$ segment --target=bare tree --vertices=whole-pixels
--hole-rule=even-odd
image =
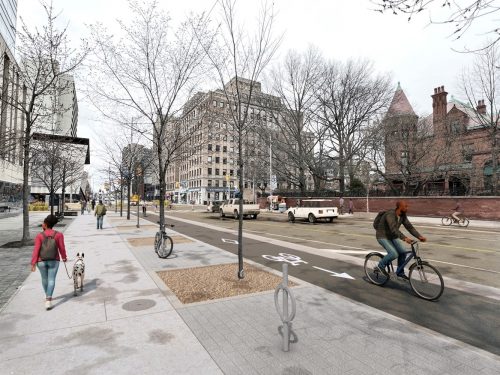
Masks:
[[[256,98],[260,88],[259,78],[274,55],[281,41],[273,37],[274,12],[272,8],[265,3],[259,13],[255,34],[244,28],[237,17],[235,0],[220,0],[218,3],[222,18],[219,27],[214,34],[215,45],[205,51],[215,71],[216,78],[220,86],[228,106],[228,111],[226,119],[237,142],[238,166],[238,181],[239,191],[243,193],[245,163],[244,154],[245,146],[244,141],[254,125],[251,114],[252,106],[258,105]],[[243,222],[243,199],[240,198],[238,234],[238,278],[244,279],[242,238]]]
[[[436,20],[431,19],[431,23],[438,24],[453,24],[454,30],[452,34],[456,40],[459,39],[470,30],[473,25],[479,23],[492,14],[500,11],[500,2],[493,0],[470,0],[461,2],[446,0],[370,0],[377,6],[376,10],[382,13],[389,12],[395,15],[402,14],[408,16],[408,21],[412,20],[413,16],[420,13],[426,9],[435,8],[442,8],[446,7],[448,13],[445,18]],[[500,28],[495,24],[490,31],[485,34],[493,34],[494,38],[489,45],[496,44],[500,39]]]
[[[30,160],[32,136],[34,132],[43,130],[51,127],[57,113],[53,113],[55,107],[51,99],[64,92],[68,87],[64,76],[74,71],[82,62],[88,52],[85,43],[78,50],[70,46],[66,28],[59,30],[56,25],[59,15],[53,8],[51,3],[41,2],[46,16],[46,22],[43,27],[30,30],[21,17],[21,26],[18,30],[17,54],[19,58],[19,68],[20,78],[18,83],[21,87],[13,91],[13,95],[2,96],[2,101],[15,108],[22,116],[24,123],[22,139],[23,161],[23,230],[22,244],[29,240],[29,213],[28,208],[30,188],[29,184]],[[66,110],[59,106],[56,110],[61,111]]]
[[[95,47],[89,75],[93,81],[88,83],[94,99],[93,103],[102,114],[115,120],[125,112],[141,119],[124,131],[132,130],[141,134],[153,143],[159,177],[160,197],[160,225],[163,230],[164,224],[164,204],[166,188],[165,178],[168,167],[177,160],[181,160],[187,151],[185,146],[190,139],[190,132],[183,130],[180,119],[176,117],[180,107],[179,103],[187,98],[198,83],[204,57],[204,22],[204,18],[193,16],[174,30],[172,20],[159,8],[158,2],[153,1],[145,5],[134,1],[129,1],[133,23],[118,22],[123,36],[119,38],[109,33],[104,27],[98,25],[92,26],[92,34]],[[112,106],[115,110],[109,111]]]
[[[272,76],[274,90],[281,100],[282,105],[272,112],[276,126],[277,140],[273,145],[273,160],[281,167],[277,170],[293,185],[297,186],[304,196],[307,189],[307,175],[312,166],[316,144],[320,137],[314,132],[311,123],[314,119],[314,110],[317,106],[316,88],[322,76],[324,63],[319,51],[311,46],[305,53],[301,54],[292,51],[287,54],[282,67],[274,70]]]
[[[382,75],[374,76],[372,63],[368,61],[356,61],[350,60],[346,63],[331,62],[327,65],[322,83],[318,89],[318,104],[317,115],[319,120],[325,128],[325,135],[328,137],[326,147],[330,147],[326,155],[337,160],[339,168],[339,183],[341,195],[345,192],[345,170],[352,171],[356,168],[355,161],[363,160],[365,152],[369,142],[366,129],[374,118],[387,108],[390,101],[390,78]]]
[[[49,192],[50,200],[50,208],[51,214],[54,214],[54,203],[57,191],[61,189],[62,206],[64,211],[64,199],[66,186],[71,185],[81,178],[83,170],[86,148],[83,151],[82,146],[71,144],[67,138],[63,136],[55,136],[52,134],[34,133],[33,143],[32,144],[31,171],[33,182],[41,182]]]
[[[471,108],[478,108],[472,112],[473,116],[473,121],[485,129],[488,136],[491,158],[490,165],[492,169],[491,184],[491,190],[494,195],[498,194],[500,190],[499,177],[500,155],[500,53],[498,45],[491,44],[481,51],[476,52],[476,58],[471,68],[467,70],[462,74],[461,83],[462,89],[468,101]]]

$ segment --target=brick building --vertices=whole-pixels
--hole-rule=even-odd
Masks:
[[[462,195],[487,193],[491,190],[492,166],[492,128],[489,124],[484,101],[480,100],[475,108],[452,97],[448,101],[448,95],[443,86],[434,89],[432,97],[432,113],[428,116],[419,116],[415,113],[404,92],[399,85],[384,120],[385,140],[385,167],[387,184],[394,190],[406,195]]]

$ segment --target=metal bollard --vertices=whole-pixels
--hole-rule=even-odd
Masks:
[[[275,306],[283,325],[278,327],[278,331],[283,339],[283,351],[288,352],[290,343],[298,343],[298,336],[292,331],[292,320],[294,319],[296,311],[296,303],[293,294],[288,286],[288,264],[284,263],[282,267],[283,279],[282,283],[276,287],[274,296]],[[283,293],[282,301],[283,305],[283,309],[281,311],[278,301],[278,296],[281,289]],[[289,315],[288,304],[288,300],[289,296],[291,301],[291,312]]]

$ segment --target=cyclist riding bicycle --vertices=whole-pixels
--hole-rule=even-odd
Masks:
[[[407,251],[404,246],[402,240],[408,243],[412,243],[412,239],[404,235],[399,229],[401,224],[415,237],[424,243],[427,239],[420,234],[409,221],[407,217],[408,203],[403,200],[396,202],[396,208],[386,211],[381,218],[376,227],[376,238],[380,245],[387,251],[387,255],[381,259],[377,267],[378,271],[388,276],[386,269],[387,265],[398,257],[398,266],[404,263]],[[397,276],[406,280],[409,280],[402,270]]]
[[[457,200],[455,208],[451,211],[455,211],[451,215],[455,222],[458,223],[463,215],[464,214],[464,210],[460,202],[458,201]]]

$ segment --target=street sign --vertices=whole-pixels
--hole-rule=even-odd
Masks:
[[[271,175],[271,179],[270,184],[272,186],[270,186],[273,190],[277,188],[277,180],[276,175]]]

